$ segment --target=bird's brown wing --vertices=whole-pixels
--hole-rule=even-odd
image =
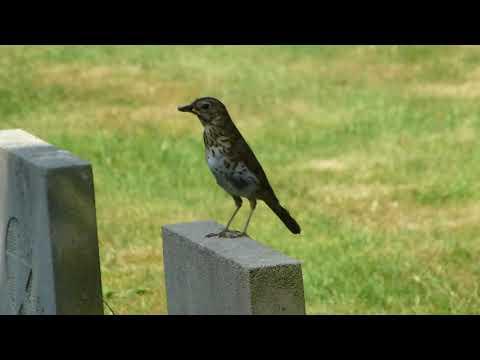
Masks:
[[[232,145],[231,152],[233,154],[235,154],[236,160],[244,162],[247,168],[255,174],[260,182],[260,189],[259,193],[263,195],[268,197],[273,196],[276,200],[273,190],[261,165],[257,159],[254,153],[248,144],[240,134],[238,131],[238,136]]]

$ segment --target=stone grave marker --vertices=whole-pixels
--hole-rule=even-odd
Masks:
[[[103,308],[93,178],[91,165],[68,152],[57,148],[21,130],[2,130],[0,134],[0,314],[103,314]]]

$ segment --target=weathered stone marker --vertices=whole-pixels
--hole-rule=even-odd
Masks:
[[[181,224],[167,225],[162,228],[164,261],[167,294],[168,314],[175,314],[305,314],[304,288],[300,262],[264,246],[247,237],[230,239],[213,237],[207,239],[206,234],[219,231],[224,227],[214,222],[194,222]]]
[[[99,259],[93,177],[90,164],[21,130],[0,130],[0,314],[103,314],[103,310]]]

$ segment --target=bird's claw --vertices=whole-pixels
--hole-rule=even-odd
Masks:
[[[211,233],[206,235],[206,237],[210,238],[210,237],[229,238],[236,238],[241,237],[246,235],[246,233],[234,230],[224,230],[219,233]]]
[[[210,233],[205,236],[208,238],[218,236],[221,234],[219,233]]]

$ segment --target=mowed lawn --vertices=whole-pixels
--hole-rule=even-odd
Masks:
[[[94,172],[104,297],[119,314],[166,314],[161,231],[162,224],[212,219],[225,224],[234,208],[233,200],[216,185],[203,157],[202,125],[193,116],[176,111],[176,107],[201,96],[216,96],[226,104],[233,118],[261,162],[278,196],[302,226],[303,234],[294,237],[262,202],[257,208],[248,232],[254,239],[302,261],[308,313],[348,314],[353,313],[479,313],[480,305],[480,183],[480,47],[349,46],[41,46],[0,46],[0,129],[20,128],[92,162]],[[233,224],[240,229],[249,211],[246,203]]]

